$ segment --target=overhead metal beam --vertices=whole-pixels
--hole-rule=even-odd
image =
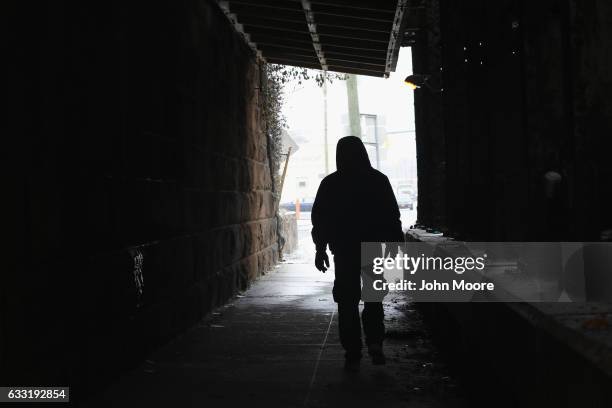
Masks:
[[[313,10],[318,14],[322,14],[337,15],[357,18],[376,21],[389,21],[393,19],[394,15],[394,10],[366,10],[341,6],[335,6],[324,4],[313,4]]]
[[[372,1],[364,0],[311,0],[312,3],[316,5],[321,5],[337,7],[348,8],[356,9],[366,11],[372,11],[376,12],[383,11],[394,12],[397,2],[394,0],[377,0],[374,7]]]
[[[283,56],[285,57],[277,56],[273,56],[269,55],[267,58],[268,62],[283,61],[288,64],[293,65],[301,65],[299,64],[306,65],[318,67],[314,69],[320,69],[318,60],[317,58],[311,59],[306,59],[295,57],[291,57]]]
[[[392,26],[392,20],[371,20],[362,18],[333,15],[322,13],[317,13],[316,23],[318,28],[332,27],[336,29],[358,30],[366,32],[383,33],[388,34]],[[256,20],[260,21],[263,19],[278,22],[304,23],[304,10],[293,10],[252,6],[248,6],[231,1],[231,8],[232,12],[238,15],[241,22],[244,22]]]
[[[377,0],[374,6],[372,0],[310,0],[317,8],[322,6],[329,7],[333,7],[343,9],[353,9],[359,12],[384,12],[392,14],[394,13],[396,6],[396,0]],[[285,8],[301,8],[301,0],[235,0],[244,4],[255,5],[262,4],[270,7]]]
[[[283,22],[300,23],[305,24],[304,14],[302,9],[283,9],[246,5],[232,0],[230,3],[231,11],[240,16],[240,21],[248,21],[265,19]]]
[[[231,0],[232,3],[248,5],[250,7],[252,6],[282,9],[295,10],[300,11],[302,8],[301,4],[301,0]]]
[[[289,59],[294,58],[302,60],[307,60],[314,61],[318,64],[318,58],[315,53],[309,54],[297,52],[293,52],[290,50],[266,49],[266,55],[270,58],[287,58]]]
[[[332,37],[353,39],[378,42],[387,43],[391,26],[389,24],[389,30],[382,32],[367,31],[354,27],[343,28],[332,26],[322,26],[317,24],[319,34]]]
[[[331,18],[336,18],[336,17],[362,21],[366,21],[382,23],[391,23],[394,14],[386,12],[382,14],[376,12],[372,12],[365,14],[361,11],[357,10],[351,10],[344,8],[322,6],[318,6],[316,10],[317,15],[327,16]],[[285,7],[288,5],[301,3],[291,1],[290,3],[279,3],[282,5],[271,4],[254,0],[230,0],[232,8],[236,5],[240,7],[256,10],[268,10],[268,13],[284,12],[299,12],[303,13],[303,10],[297,9],[293,7]]]
[[[314,14],[312,11],[310,0],[301,0],[302,7],[304,11],[308,27],[312,40],[313,47],[318,57],[321,68],[323,71],[327,71],[328,68],[324,53],[321,44],[315,21]]]
[[[335,52],[350,53],[357,56],[367,53],[369,55],[376,56],[380,56],[386,60],[386,51],[379,49],[366,49],[359,47],[348,47],[341,45],[334,45],[326,44],[326,52]]]
[[[376,41],[387,42],[392,28],[392,20],[387,21],[383,24],[364,24],[363,20],[344,21],[344,25],[338,24],[338,17],[331,18],[326,18],[317,14],[316,24],[318,32],[342,37],[347,35],[352,38],[362,38]],[[279,14],[267,12],[238,11],[231,2],[231,7],[232,13],[236,14],[243,25],[251,25],[261,27],[266,27],[272,29],[285,29],[295,31],[307,30],[307,26],[304,13],[298,14],[292,12],[289,17],[284,17],[284,13]],[[325,21],[325,23],[321,23],[319,16]]]
[[[375,55],[382,55],[385,59],[386,52],[378,48],[372,47],[364,47],[357,41],[348,41],[341,39],[333,39],[335,40],[328,39],[325,43],[325,50],[343,51],[343,50],[347,51],[352,50],[354,55],[358,56],[360,55],[364,55],[364,53],[372,53]],[[275,45],[272,43],[266,42],[270,45]],[[337,42],[341,40],[343,43]],[[298,43],[295,45],[299,47]]]
[[[357,41],[362,45],[367,45],[376,49],[380,48],[380,44],[387,44],[389,33],[375,33],[375,34],[357,30],[350,30],[331,29],[331,32],[327,29],[320,30],[317,24],[317,35],[319,39],[323,43],[331,42],[342,45],[349,45]],[[255,20],[249,21],[241,19],[242,25],[249,34],[279,35],[285,37],[296,38],[302,40],[307,39],[312,42],[312,32],[308,29],[300,30],[298,26],[294,25],[275,25],[269,21],[257,21]],[[323,39],[329,38],[328,41]]]
[[[270,62],[304,67],[309,68],[365,75],[386,76],[394,69],[405,23],[406,4],[408,0],[236,0],[218,1],[224,11],[234,26],[261,58]]]
[[[221,10],[237,32],[241,35],[249,47],[254,53],[257,59],[265,61],[264,57],[258,49],[256,44],[251,41],[249,35],[244,31],[243,26],[239,23],[235,14],[231,13],[228,1],[218,1],[217,3]]]
[[[387,53],[385,76],[388,76],[391,71],[394,71],[397,63],[398,53],[402,38],[402,31],[405,20],[404,15],[407,5],[407,0],[397,0],[397,6],[388,44]]]
[[[281,31],[301,33],[309,34],[309,30],[307,25],[305,21],[299,23],[289,22],[281,22],[269,19],[255,19],[249,20],[240,18],[240,21],[244,27],[245,26],[260,28],[268,30],[277,31]]]
[[[312,46],[304,47],[306,46],[292,45],[285,45],[274,43],[259,42],[258,45],[263,51],[270,49],[282,49],[289,50],[297,52],[312,52],[313,50]]]
[[[338,33],[336,34],[331,34],[327,32],[321,32],[320,30],[319,35],[322,38],[329,38],[340,43],[344,43],[346,39],[349,43],[357,41],[361,43],[367,43],[371,44],[376,43],[376,47],[382,44],[387,44],[387,41],[380,39],[373,39],[363,34],[347,32],[343,34]],[[322,41],[325,43],[326,41]]]
[[[386,61],[386,53],[382,50],[369,50],[353,49],[341,47],[335,47],[327,45],[326,48],[326,55],[340,55],[349,57],[351,59],[370,59],[379,60],[385,63]],[[266,51],[270,49],[288,50],[292,50],[292,52],[314,52],[312,46],[306,46],[306,44],[290,44],[289,42],[286,44],[279,44],[275,39],[271,42],[259,40],[257,44],[262,51]]]
[[[377,60],[366,60],[362,58],[355,59],[331,58],[326,52],[326,57],[328,64],[332,64],[336,66],[341,66],[356,67],[378,71],[382,76],[385,71],[385,59],[374,62]],[[312,62],[317,60],[317,56],[308,56],[304,54],[300,54],[300,50],[288,48],[271,47],[269,48],[265,45],[261,45],[261,49],[268,61],[272,58],[279,59],[298,60],[310,59]]]
[[[375,43],[363,40],[358,41],[354,40],[320,35],[326,39],[324,43],[326,51],[330,47],[349,49],[361,50],[368,51],[381,51],[381,43]]]
[[[335,65],[333,66],[330,65],[328,72],[348,73],[352,74],[374,76],[381,77],[385,76],[383,70],[379,71],[365,70],[361,69]],[[268,58],[268,62],[276,64],[288,65],[313,69],[320,70],[319,65],[305,64],[298,61],[294,61],[285,59],[275,58]]]
[[[357,59],[363,58],[376,59],[382,59],[382,61],[386,62],[386,53],[382,50],[372,50],[360,48],[352,48],[340,46],[326,45],[326,55],[328,53],[338,55],[354,56]],[[307,44],[279,44],[276,39],[272,42],[263,41],[259,40],[257,44],[260,49],[264,50],[274,48],[288,49],[300,52],[304,51],[309,52],[314,49],[305,45]]]
[[[383,33],[387,33],[390,31],[391,25],[388,21],[384,22],[354,19],[340,16],[332,16],[321,14],[317,14],[317,23],[318,27],[333,27],[341,29],[358,30],[366,32]]]
[[[366,69],[380,70],[384,71],[385,67],[385,61],[379,63],[373,62],[366,62],[359,60],[352,59],[330,58],[328,54],[327,59],[328,64],[333,65],[341,65]]]
[[[301,32],[278,30],[271,30],[266,27],[262,27],[245,24],[245,27],[254,40],[257,38],[261,41],[269,42],[278,39],[282,41],[294,41],[300,43],[312,44],[312,40],[308,31]]]
[[[256,24],[244,23],[244,28],[249,34],[255,42],[264,42],[269,43],[276,40],[283,42],[290,40],[299,43],[307,43],[312,44],[315,50],[317,49],[316,44],[318,44],[326,49],[329,47],[350,49],[378,51],[386,56],[386,42],[378,41],[373,41],[366,38],[332,35],[317,32],[315,37],[316,41],[313,40],[312,32],[301,31],[279,27],[264,26]]]
[[[332,65],[330,63],[329,67],[329,71],[343,72],[347,73],[351,73],[361,75],[376,76],[383,77],[386,73],[382,70],[375,70],[356,68],[343,65],[336,64]]]
[[[366,62],[360,60],[338,59],[333,59],[328,57],[326,60],[329,65],[349,67],[380,72],[381,76],[385,71],[385,62],[383,61],[378,63]],[[278,60],[282,60],[296,62],[306,62],[314,64],[318,64],[318,58],[314,55],[311,56],[303,54],[298,54],[290,52],[283,52],[266,50],[266,56],[268,61],[273,59]]]
[[[360,52],[351,52],[351,50],[343,50],[343,52],[333,51],[326,49],[326,54],[325,52],[327,58],[344,59],[357,60],[361,60],[373,62],[377,62],[385,66],[386,60],[386,54],[382,53],[378,55],[373,55],[369,52],[368,54]]]

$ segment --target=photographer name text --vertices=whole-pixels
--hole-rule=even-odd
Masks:
[[[431,281],[423,280],[419,282],[408,280],[402,280],[398,282],[386,282],[382,280],[374,280],[373,285],[374,289],[380,291],[451,291],[492,291],[496,289],[493,282],[467,282],[464,280],[454,280],[451,282],[439,282],[435,280]]]

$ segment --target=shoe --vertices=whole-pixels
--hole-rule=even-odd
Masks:
[[[368,353],[370,356],[374,365],[384,365],[386,364],[386,360],[385,356],[383,352],[382,345],[378,344],[373,344],[368,346]]]

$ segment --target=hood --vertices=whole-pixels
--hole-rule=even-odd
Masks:
[[[347,136],[342,138],[338,142],[336,152],[336,167],[339,172],[357,172],[370,169],[371,165],[364,145],[360,138],[353,136]]]

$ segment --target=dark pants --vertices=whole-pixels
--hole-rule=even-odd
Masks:
[[[359,305],[361,294],[360,255],[354,256],[334,256],[335,278],[333,291],[334,299],[338,304],[338,313],[340,341],[348,356],[360,356],[362,346],[361,333],[361,323],[363,323],[363,330],[365,334],[365,345],[382,344],[384,337],[384,314],[382,302],[365,302],[360,323],[359,310]]]

